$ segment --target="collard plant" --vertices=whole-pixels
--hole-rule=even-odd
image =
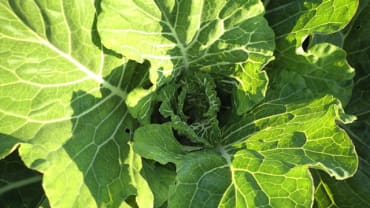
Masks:
[[[369,1],[345,0],[299,0],[295,1],[227,0],[210,1],[200,0],[121,0],[65,0],[0,0],[0,159],[0,205],[6,207],[26,206],[37,207],[253,207],[370,207],[368,182],[369,176],[369,59]],[[18,200],[4,200],[13,197]]]

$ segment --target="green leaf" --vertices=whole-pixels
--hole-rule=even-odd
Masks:
[[[340,99],[344,106],[348,103],[351,95],[352,83],[352,79],[354,75],[354,71],[348,64],[345,59],[346,55],[345,51],[335,46],[326,43],[304,46],[305,39],[310,42],[310,37],[317,33],[324,34],[332,33],[344,28],[355,14],[358,4],[358,0],[351,0],[337,1],[333,0],[319,1],[294,1],[279,0],[269,2],[266,13],[266,17],[276,33],[277,55],[276,61],[271,66],[274,70],[270,73],[276,73],[270,76],[275,77],[277,73],[290,74],[292,70],[295,75],[295,79],[300,80],[300,85],[304,87],[308,86],[310,91],[314,94],[321,96],[328,94],[332,95]]]
[[[170,124],[161,125],[157,124],[150,124],[140,128],[135,131],[134,138],[134,145],[133,147],[136,153],[137,152],[142,156],[149,159],[154,159],[162,164],[166,164],[170,162],[177,163],[175,162],[181,160],[185,152],[181,144],[176,141],[172,132]]]
[[[359,0],[347,0],[339,1],[333,0],[313,1],[299,0],[295,1],[283,0],[277,0],[273,1],[270,1],[266,9],[266,17],[273,28],[276,35],[277,50],[280,53],[294,52],[297,48],[301,48],[303,42],[306,37],[315,33],[322,33],[326,34],[338,31],[344,28],[355,14],[359,3]]]
[[[355,67],[357,71],[357,77],[360,78],[369,75],[370,71],[369,67],[370,63],[369,57],[370,51],[370,41],[368,35],[370,32],[370,28],[369,30],[370,22],[367,20],[370,16],[369,12],[370,10],[370,4],[366,1],[361,1],[362,5],[360,9],[361,13],[358,13],[357,17],[353,23],[349,28],[346,37],[345,35],[344,47],[348,54],[348,58],[351,65]]]
[[[102,0],[89,1],[5,0],[0,2],[0,153],[1,163],[8,161],[7,155],[19,147],[19,156],[26,166],[42,173],[42,186],[47,197],[37,203],[43,207],[205,207],[313,207],[314,188],[316,184],[316,206],[350,205],[359,207],[368,205],[366,186],[368,146],[366,141],[369,131],[368,41],[367,0],[361,2],[358,17],[355,13],[359,0],[333,0],[297,1],[223,0],[215,1],[171,0],[155,1],[133,0],[122,1]],[[13,196],[8,190],[37,179],[28,178],[3,185],[0,191]],[[349,52],[349,62],[356,67],[355,90],[352,94],[354,70],[346,61],[347,55],[342,46]],[[359,118],[353,125],[354,117],[345,113],[342,106]],[[8,164],[0,169],[1,175],[9,174]],[[317,41],[318,33],[326,40],[337,45]],[[359,153],[358,158],[352,142],[342,126],[353,139]],[[343,191],[352,190],[364,193],[353,196]],[[355,175],[358,165],[360,159],[360,170],[351,181],[343,180]],[[356,21],[348,23],[355,15]],[[273,63],[273,51],[277,54]],[[343,181],[337,182],[329,176]]]
[[[12,137],[8,135],[5,135],[0,133],[0,159],[2,159],[4,158],[12,152],[13,152],[17,145],[17,144],[21,141],[16,138]]]
[[[359,168],[357,173],[352,178],[342,181],[336,181],[326,176],[320,172],[316,172],[317,184],[315,196],[317,207],[327,207],[330,205],[340,207],[352,207],[357,208],[370,206],[370,201],[368,196],[370,195],[370,185],[369,181],[370,173],[369,165],[370,157],[370,145],[369,141],[370,133],[370,89],[370,74],[369,67],[370,63],[368,58],[370,55],[370,42],[368,36],[370,32],[369,30],[370,24],[369,17],[370,6],[369,1],[361,1],[359,12],[354,21],[344,30],[337,33],[342,34],[344,47],[348,53],[349,63],[356,68],[356,73],[355,84],[352,97],[349,103],[346,107],[346,111],[357,116],[357,120],[352,124],[344,126],[355,144],[357,152],[359,156]],[[331,41],[331,36],[326,38]]]
[[[317,207],[349,207],[358,208],[370,206],[370,201],[368,197],[370,194],[370,180],[369,182],[370,172],[369,165],[370,157],[369,153],[370,149],[370,143],[368,139],[370,134],[370,119],[369,115],[359,117],[359,120],[352,124],[347,126],[346,129],[353,141],[356,147],[356,150],[359,156],[359,165],[357,173],[351,178],[341,181],[334,180],[321,172],[315,172],[315,179],[317,182],[315,196],[315,200]]]
[[[176,70],[186,70],[190,68],[215,69],[225,71],[236,63],[251,62],[257,62],[257,65],[264,65],[271,57],[274,44],[272,32],[262,16],[264,11],[263,5],[258,1],[218,1],[214,2],[202,1],[154,1],[150,2],[142,1],[119,1],[103,0],[102,5],[102,12],[99,17],[99,29],[104,45],[118,52],[131,59],[142,62],[146,59],[151,62],[151,79],[153,83],[176,72]]]
[[[128,196],[138,194],[138,204],[152,205],[150,201],[143,202],[142,198],[143,180],[140,175],[139,158],[135,158],[135,165],[126,161],[128,156],[133,154],[127,143],[137,123],[129,116],[124,102],[128,90],[141,86],[141,78],[146,75],[137,76],[134,71],[142,67],[132,62],[122,65],[123,61],[119,56],[105,50],[101,44],[96,29],[96,11],[93,1],[15,1],[0,1],[0,78],[0,120],[1,144],[20,144],[20,156],[27,166],[43,173],[43,185],[51,207],[118,207]],[[133,182],[141,186],[134,187]],[[126,81],[131,79],[133,84]]]
[[[143,160],[143,165],[142,174],[144,178],[148,181],[150,187],[153,192],[154,196],[154,207],[164,207],[166,206],[162,206],[167,202],[168,198],[169,187],[174,183],[176,175],[176,172],[168,167],[164,166],[158,164],[153,161]]]
[[[335,98],[328,96],[305,101],[299,97],[300,92],[298,90],[297,94],[293,94],[287,97],[269,101],[255,109],[250,115],[246,115],[241,121],[225,129],[224,143],[238,143],[246,139],[245,143],[242,143],[246,148],[255,150],[267,157],[289,161],[290,164],[300,165],[307,163],[316,168],[323,169],[331,175],[339,179],[350,177],[356,171],[357,165],[357,157],[350,139],[345,132],[336,125],[335,120],[340,118],[341,107]]]
[[[352,176],[357,168],[357,157],[352,144],[345,132],[336,126],[335,119],[339,117],[337,101],[331,97],[318,98],[310,102],[299,100],[294,93],[291,97],[277,99],[266,103],[258,107],[249,114],[247,114],[236,123],[227,127],[223,133],[224,144],[214,148],[186,153],[183,146],[175,139],[170,124],[156,125],[147,125],[138,129],[135,135],[134,150],[144,157],[164,163],[175,163],[177,170],[176,184],[172,186],[169,201],[169,207],[260,207],[264,206],[279,207],[292,207],[299,206],[306,207],[312,205],[313,181],[308,171],[309,167],[323,170],[338,179],[343,179]]]
[[[342,49],[330,44],[323,43],[312,46],[306,53],[300,55],[282,56],[279,60],[273,63],[274,71],[271,71],[271,76],[274,77],[273,83],[282,88],[284,87],[283,93],[287,95],[291,93],[295,93],[298,90],[305,90],[310,92],[314,96],[332,95],[341,100],[344,106],[349,102],[352,94],[353,82],[352,80],[355,73],[354,69],[350,66],[346,60],[346,52]]]
[[[213,152],[202,152],[200,158],[200,154],[189,154],[187,158],[179,168],[176,186],[174,187],[169,203],[170,207],[282,207],[294,207],[299,206],[306,207],[310,205],[310,192],[312,189],[310,182],[308,173],[305,167],[292,168],[288,166],[283,166],[279,161],[261,160],[255,152],[246,150],[242,150],[233,155],[233,159],[231,163],[227,163],[220,155]]]
[[[132,145],[130,142],[130,152],[126,160],[126,163],[129,164],[130,170],[129,168],[129,173],[132,179],[132,183],[137,190],[136,198],[136,202],[139,207],[153,207],[153,203],[154,199],[153,194],[145,178],[141,176],[140,171],[141,171],[143,166],[142,162],[141,157],[132,151]]]
[[[128,110],[133,117],[137,119],[142,123],[150,123],[150,116],[153,110],[152,107],[152,101],[154,100],[155,96],[154,94],[153,96],[153,90],[148,90],[141,88],[136,88],[129,93],[127,98],[126,103]]]
[[[237,115],[241,115],[254,107],[258,104],[265,98],[268,86],[268,77],[266,72],[262,71],[257,68],[254,69],[250,67],[240,65],[238,70],[233,78],[237,81],[232,84],[237,85],[233,89],[233,94],[235,101],[234,103]]]

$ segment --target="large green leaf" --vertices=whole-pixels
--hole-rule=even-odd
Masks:
[[[133,62],[122,65],[123,60],[116,55],[105,53],[95,29],[96,13],[94,2],[89,0],[79,1],[52,1],[13,0],[0,2],[0,130],[1,134],[0,151],[2,155],[8,153],[12,144],[20,143],[20,156],[27,166],[38,170],[43,173],[43,186],[52,207],[118,207],[128,196],[138,194],[137,203],[151,206],[151,200],[144,202],[140,196],[151,196],[150,190],[139,174],[141,167],[140,157],[134,157],[127,143],[136,124],[129,115],[125,106],[126,89],[131,89],[139,84],[145,73],[135,74],[134,70],[144,71]],[[125,80],[132,80],[131,84]]]
[[[343,181],[336,181],[328,177],[321,173],[317,173],[318,185],[315,196],[318,207],[355,207],[353,208],[370,207],[370,202],[369,198],[370,192],[370,171],[369,167],[370,155],[370,110],[370,69],[369,71],[370,62],[368,57],[370,57],[370,40],[369,42],[370,26],[370,6],[369,1],[361,1],[361,3],[357,17],[346,29],[337,33],[342,37],[341,43],[348,52],[349,62],[356,68],[356,74],[355,85],[352,98],[346,109],[348,112],[357,116],[357,120],[352,124],[345,126],[346,131],[348,132],[355,144],[360,160],[359,169],[354,177]],[[333,37],[329,36],[325,40],[333,41]]]
[[[263,99],[266,89],[267,79],[264,73],[259,71],[272,59],[272,52],[275,46],[273,39],[273,33],[263,16],[264,8],[260,0],[244,1],[233,0],[229,1],[224,0],[218,1],[176,1],[172,0],[158,1],[129,0],[125,1],[102,0],[102,12],[99,16],[98,27],[105,46],[122,54],[126,57],[141,62],[148,59],[151,65],[150,78],[155,87],[159,86],[190,69],[204,70],[222,74],[234,78],[235,90],[234,97],[245,102],[237,102],[237,112],[241,114],[249,110]],[[128,103],[137,103],[137,100],[143,99],[142,103],[148,103],[148,93],[141,90],[135,92],[135,96],[130,96]],[[143,107],[139,104],[134,111]],[[239,69],[236,64],[244,64]],[[137,115],[139,118],[144,115]]]
[[[308,170],[309,167],[321,169],[340,180],[352,176],[357,168],[357,157],[352,144],[345,132],[336,126],[335,119],[340,119],[340,110],[336,100],[330,96],[313,99],[310,103],[298,98],[301,91],[288,97],[274,100],[260,106],[245,116],[238,122],[226,128],[223,135],[224,144],[211,149],[187,152],[185,147],[178,143],[172,132],[171,124],[149,125],[140,128],[135,132],[134,141],[134,150],[144,157],[156,160],[162,163],[175,163],[177,168],[176,184],[172,187],[169,202],[169,207],[261,207],[265,206],[274,207],[293,207],[297,206],[308,207],[313,203],[313,182]]]
[[[353,23],[347,28],[347,32],[345,36],[343,47],[348,53],[348,57],[349,61],[356,69],[358,79],[363,78],[370,74],[370,68],[369,70],[370,61],[369,57],[370,51],[370,41],[368,37],[370,33],[370,21],[368,20],[370,17],[369,10],[370,12],[370,6],[369,1],[363,0],[360,2],[362,3],[357,17]]]
[[[341,181],[337,181],[321,172],[315,172],[315,179],[317,182],[315,195],[316,207],[338,207],[355,208],[370,207],[370,202],[369,198],[370,192],[370,174],[369,165],[370,157],[369,153],[370,149],[370,127],[370,119],[369,114],[365,116],[360,116],[358,121],[353,124],[349,125],[346,129],[353,141],[356,147],[356,150],[359,156],[359,167],[357,173],[351,178]]]
[[[352,92],[353,84],[352,80],[355,74],[354,70],[348,63],[346,59],[346,52],[342,49],[330,44],[323,43],[315,45],[310,48],[302,55],[281,56],[277,61],[272,64],[273,68],[270,72],[270,76],[273,77],[272,81],[273,85],[277,85],[281,87],[285,85],[284,93],[288,94],[296,92],[299,89],[305,89],[315,96],[332,95],[341,100],[343,105],[345,105],[349,102]]]
[[[186,70],[190,68],[216,69],[223,71],[233,67],[235,63],[254,62],[264,65],[271,58],[274,45],[272,32],[262,16],[264,11],[263,5],[258,0],[248,1],[216,1],[212,2],[206,1],[176,1],[172,0],[164,1],[120,1],[104,0],[102,4],[103,11],[99,18],[99,30],[105,45],[123,54],[128,58],[142,62],[146,59],[150,61],[153,69],[151,76],[153,83],[161,78],[160,74],[167,76],[177,70]]]

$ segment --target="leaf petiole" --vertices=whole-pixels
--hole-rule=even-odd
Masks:
[[[42,176],[40,175],[36,175],[38,176],[35,176],[21,180],[14,182],[11,183],[5,186],[0,188],[0,195],[1,195],[12,190],[25,186],[27,186],[34,183],[38,182],[42,180]]]

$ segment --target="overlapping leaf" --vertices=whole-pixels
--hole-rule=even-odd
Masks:
[[[162,205],[164,205],[167,203],[168,199],[168,194],[170,185],[172,185],[175,179],[176,175],[175,171],[170,167],[163,166],[158,164],[154,161],[144,160],[144,164],[142,172],[142,174],[147,181],[153,193],[154,197],[154,207],[166,207]]]
[[[340,101],[347,103],[351,94],[354,71],[346,61],[346,53],[341,49],[331,44],[318,44],[306,49],[301,48],[303,38],[316,32],[329,33],[344,27],[355,12],[357,2],[340,3],[336,1],[313,2],[299,1],[291,2],[276,1],[268,3],[271,8],[266,15],[276,27],[278,44],[278,58],[270,67],[273,79],[265,101],[250,112],[246,114],[235,124],[226,123],[222,138],[222,144],[212,149],[187,153],[185,147],[178,144],[172,134],[170,125],[150,125],[140,128],[135,135],[134,149],[144,157],[156,160],[162,163],[174,162],[177,166],[176,184],[171,189],[169,205],[175,207],[293,207],[297,206],[308,207],[312,205],[313,183],[308,167],[317,168],[338,179],[343,179],[351,176],[356,172],[358,162],[354,147],[346,133],[336,125],[335,120],[343,122],[353,121],[353,117],[344,114]],[[326,15],[328,9],[345,10],[345,15],[336,13],[330,17]],[[281,13],[289,15],[291,18],[280,19]],[[288,8],[289,12],[282,13]]]
[[[204,1],[131,1],[115,1],[105,0],[102,5],[103,12],[99,19],[99,28],[103,41],[106,46],[124,54],[128,58],[142,62],[146,59],[150,61],[153,69],[151,79],[154,83],[161,78],[160,73],[165,76],[174,73],[173,70],[186,70],[190,68],[209,68],[224,71],[228,69],[233,70],[234,63],[253,62],[258,62],[261,66],[271,59],[274,44],[272,33],[262,15],[264,11],[263,5],[258,1],[216,1],[212,2]]]
[[[325,43],[305,44],[316,33],[330,33],[343,29],[355,13],[358,2],[353,0],[293,1],[280,0],[264,2],[267,7],[267,19],[275,31],[277,44],[276,61],[269,65],[269,79],[263,69],[272,59],[272,52],[275,47],[273,32],[264,18],[264,7],[260,0],[242,1],[234,0],[208,1],[176,0],[154,1],[132,0],[123,1],[103,0],[100,8],[100,1],[59,1],[9,0],[0,2],[0,158],[4,157],[20,145],[20,154],[26,165],[43,173],[43,186],[52,207],[158,207],[162,206],[179,207],[312,207],[314,186],[309,168],[319,169],[321,180],[327,174],[338,179],[344,179],[353,175],[357,168],[358,162],[354,147],[346,133],[336,124],[352,121],[353,117],[345,114],[341,106],[348,104],[351,93],[354,71],[346,61],[346,53],[337,46]],[[352,100],[348,109],[355,114],[367,115],[366,107],[368,75],[358,80],[356,95],[361,98]],[[366,57],[367,47],[358,52],[355,44],[348,45],[355,63],[361,67],[367,64],[361,57]],[[316,193],[328,196],[329,200],[322,198],[320,205],[333,203],[326,179],[321,181]],[[350,133],[359,138],[368,136],[368,117],[359,117],[363,123],[355,123],[351,129],[364,128],[364,134]],[[178,132],[186,141],[199,142],[184,145]],[[100,41],[99,34],[105,46],[116,52],[105,50]],[[145,125],[133,132],[139,123]],[[134,134],[133,150],[130,140]],[[143,62],[138,64],[125,58]],[[365,152],[369,144],[363,142]],[[359,173],[366,178],[366,170]],[[364,40],[363,36],[350,38]],[[142,157],[151,159],[142,163]],[[176,175],[171,163],[176,165]],[[100,35],[95,29],[98,23]]]
[[[149,125],[139,128],[135,134],[134,150],[144,157],[156,160],[164,164],[170,162],[175,163],[177,167],[176,184],[172,187],[169,202],[169,207],[261,207],[265,206],[276,207],[293,207],[298,206],[307,207],[312,204],[313,182],[307,167],[315,167],[323,170],[339,179],[345,178],[353,175],[357,167],[356,154],[350,140],[344,131],[338,128],[335,123],[335,118],[339,119],[339,110],[335,100],[331,97],[318,98],[311,102],[296,103],[295,97],[299,95],[294,94],[288,98],[282,98],[262,105],[233,125],[229,126],[224,132],[225,144],[212,149],[196,151],[187,154],[184,146],[180,145],[172,134],[171,125],[167,124],[157,125]]]
[[[267,8],[266,17],[276,33],[277,53],[278,58],[274,65],[274,73],[292,73],[296,74],[301,83],[308,86],[309,90],[314,94],[331,94],[341,100],[344,105],[348,103],[352,89],[352,79],[354,75],[354,70],[347,65],[345,58],[345,50],[327,43],[318,44],[307,48],[303,43],[307,38],[307,41],[316,33],[326,34],[335,32],[345,27],[354,15],[358,5],[358,1],[345,0],[345,1],[326,0],[322,1],[306,1],[302,0],[296,1],[276,0],[278,1],[269,1]],[[277,76],[274,74],[271,77]]]
[[[141,71],[133,62],[122,66],[122,60],[116,56],[105,54],[95,28],[96,10],[92,1],[30,1],[0,1],[0,130],[3,134],[0,141],[0,152],[5,155],[12,149],[10,144],[20,143],[20,154],[27,166],[39,170],[44,174],[43,186],[52,207],[73,207],[118,206],[130,195],[135,195],[139,192],[151,194],[140,175],[140,157],[132,161],[127,161],[128,155],[134,154],[127,144],[131,130],[135,124],[128,114],[124,102],[126,95],[126,88],[133,88],[127,80],[132,79],[133,83],[139,84],[143,75],[133,77],[133,69]],[[150,206],[150,201],[144,203]]]

